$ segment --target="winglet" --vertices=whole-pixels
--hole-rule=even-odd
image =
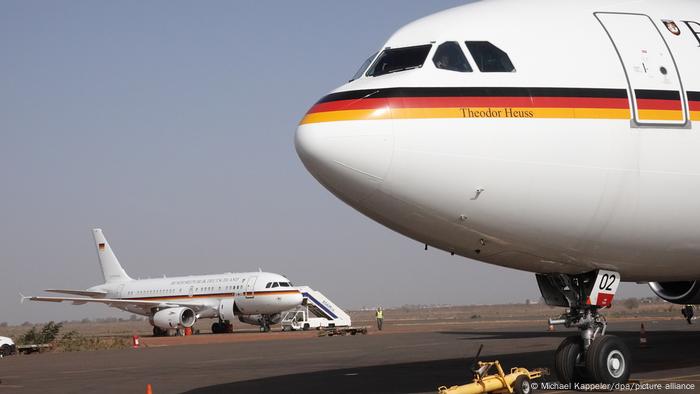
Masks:
[[[23,304],[25,300],[31,298],[26,296],[25,297],[22,293],[18,293],[20,294],[20,303]]]

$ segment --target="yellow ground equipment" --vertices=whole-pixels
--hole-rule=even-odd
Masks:
[[[438,388],[438,394],[477,394],[488,393],[531,394],[533,390],[531,386],[531,380],[539,378],[543,375],[543,370],[536,370],[530,371],[524,368],[512,368],[509,374],[506,374],[498,361],[491,362],[479,362],[471,368],[474,375],[473,382],[464,385],[448,387],[442,386]],[[497,373],[489,375],[489,371],[495,367]],[[480,347],[476,359],[480,353],[483,347]]]

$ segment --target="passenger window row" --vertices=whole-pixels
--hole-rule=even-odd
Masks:
[[[365,75],[373,77],[422,67],[432,47],[432,44],[398,48],[388,48],[381,52],[372,63],[373,55],[362,65],[351,81],[358,78],[367,70]],[[488,41],[466,41],[465,45],[474,60],[480,72],[514,72],[515,69],[507,53]],[[458,42],[454,41],[448,41],[439,45],[433,57],[433,63],[437,69],[459,72],[473,72],[472,68]]]

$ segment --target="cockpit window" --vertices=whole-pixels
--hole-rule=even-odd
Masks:
[[[272,286],[272,288],[275,288],[279,286],[278,282],[274,282]]]
[[[377,56],[378,52],[376,52],[373,54],[363,62],[361,66],[358,70],[349,81],[350,82],[360,78],[370,65],[373,60]]]
[[[280,282],[280,286],[283,287],[290,287],[290,284],[287,282]]]
[[[385,49],[378,57],[366,75],[369,76],[378,76],[401,71],[422,67],[431,48],[430,44],[424,45],[410,47]]]
[[[272,284],[272,282],[268,282],[266,285],[266,288],[270,288]]]
[[[437,47],[433,60],[436,68],[441,69],[460,72],[472,72],[472,69],[467,60],[462,50],[457,42],[452,41],[450,42],[445,42]]]
[[[507,54],[496,46],[486,41],[467,41],[466,45],[473,57],[478,67],[481,72],[514,72],[515,69]]]

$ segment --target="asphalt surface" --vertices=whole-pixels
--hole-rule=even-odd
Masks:
[[[468,371],[469,361],[480,345],[485,345],[481,360],[499,359],[505,367],[552,368],[554,351],[563,338],[575,331],[547,332],[539,323],[493,325],[488,328],[454,325],[413,332],[391,332],[391,324],[386,332],[344,337],[314,337],[306,333],[273,333],[275,340],[238,341],[227,343],[177,345],[176,341],[148,348],[72,353],[50,353],[8,357],[0,360],[0,393],[143,393],[150,382],[155,394],[184,392],[201,393],[435,393],[438,386],[466,383],[470,378]],[[632,379],[648,385],[661,384],[662,388],[639,390],[643,392],[682,393],[700,391],[700,331],[680,320],[646,322],[649,347],[639,348],[639,321],[611,322],[609,333],[621,336],[633,351]],[[698,390],[678,389],[694,385]],[[553,394],[559,390],[543,390]]]

